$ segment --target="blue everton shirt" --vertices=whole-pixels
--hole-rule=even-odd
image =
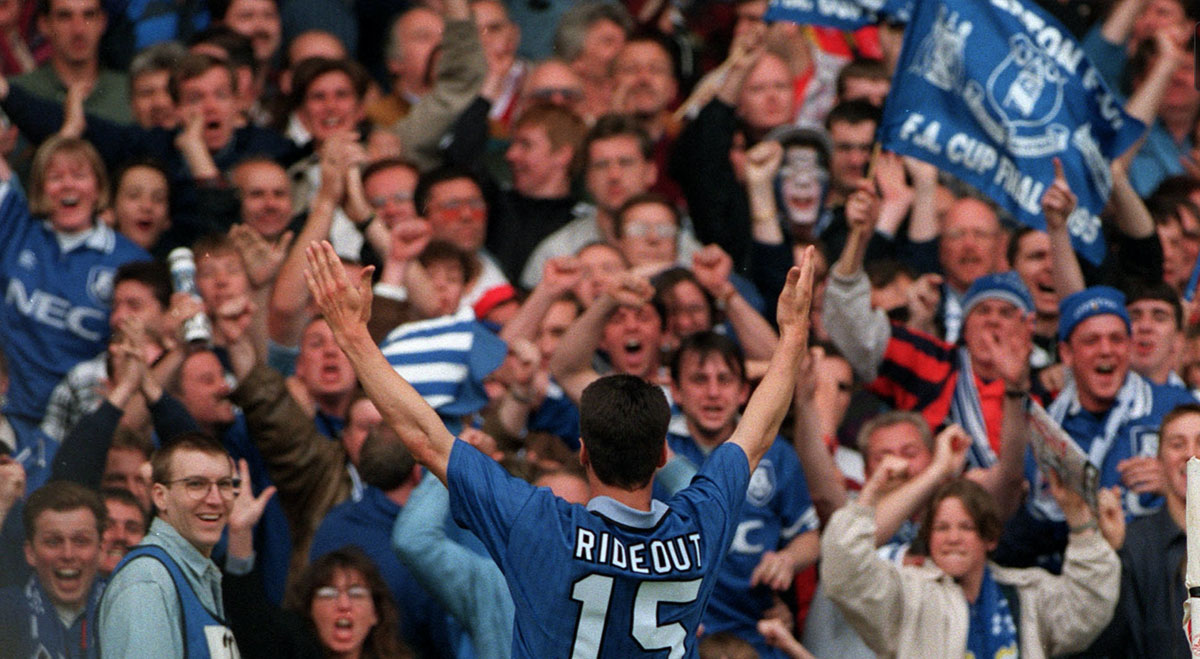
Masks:
[[[607,497],[596,497],[586,506],[569,504],[543,488],[536,488],[507,474],[497,463],[464,442],[456,441],[450,456],[447,477],[454,520],[477,533],[504,574],[515,604],[513,657],[613,657],[696,657],[696,630],[715,582],[714,575],[732,539],[749,483],[748,459],[738,445],[727,444],[715,450],[691,484],[666,504],[655,501],[651,511],[638,511]]]
[[[3,303],[0,307],[0,345],[9,361],[10,387],[4,413],[40,422],[50,392],[72,366],[105,350],[109,336],[108,322],[115,271],[123,263],[151,258],[148,253],[100,222],[81,244],[64,253],[54,232],[47,223],[31,216],[26,198],[13,180],[0,183],[0,286],[3,290]]]
[[[1015,516],[1007,523],[993,560],[1002,565],[1019,567],[1039,566],[1056,573],[1061,569],[1061,555],[1066,546],[1067,530],[1061,511],[1050,493],[1048,481],[1040,473],[1031,449],[1027,449],[1024,468],[1030,494]],[[1152,513],[1162,505],[1162,498],[1155,495],[1139,495],[1123,487],[1117,466],[1122,460],[1137,456],[1157,456],[1158,432],[1163,417],[1178,405],[1197,402],[1189,390],[1175,385],[1159,385],[1146,382],[1146,399],[1139,408],[1142,412],[1120,424],[1111,444],[1099,459],[1091,459],[1098,472],[1098,485],[1103,488],[1120,485],[1123,493],[1122,500],[1127,519]],[[1105,435],[1105,427],[1113,410],[1095,415],[1074,403],[1062,421],[1062,427],[1085,453],[1101,453]],[[1138,377],[1131,372],[1128,377]]]
[[[728,631],[754,644],[761,656],[787,656],[768,646],[757,631],[757,622],[774,601],[768,586],[750,587],[750,577],[766,552],[776,550],[801,533],[817,529],[818,522],[801,466],[794,450],[782,439],[777,437],[750,477],[742,513],[737,521],[733,540],[717,574],[717,583],[702,620],[706,633]],[[692,437],[683,434],[669,433],[667,439],[672,451],[698,465],[704,465],[710,456]]]
[[[1122,500],[1127,516],[1132,517],[1150,514],[1162,505],[1161,497],[1150,495],[1139,496],[1124,489],[1117,466],[1123,460],[1137,456],[1156,457],[1158,450],[1158,433],[1163,417],[1178,405],[1198,403],[1189,390],[1175,385],[1160,385],[1147,382],[1151,398],[1147,413],[1121,423],[1114,440],[1097,467],[1100,487],[1122,486],[1124,494]],[[1106,421],[1112,409],[1098,415],[1081,408],[1071,410],[1063,420],[1062,427],[1085,453],[1091,453],[1094,444],[1103,441]],[[1062,521],[1062,515],[1049,492],[1049,485],[1041,475],[1031,450],[1026,450],[1025,475],[1031,487],[1031,496],[1028,505],[1035,518]]]

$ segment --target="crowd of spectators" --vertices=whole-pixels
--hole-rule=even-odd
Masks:
[[[655,498],[669,502],[729,437],[779,344],[775,302],[807,245],[816,259],[809,353],[784,430],[753,471],[740,518],[704,615],[699,657],[1046,656],[1183,657],[1184,463],[1200,449],[1200,93],[1194,84],[1193,6],[1181,0],[1044,0],[1148,132],[1112,165],[1113,194],[1103,217],[1107,255],[1098,265],[1075,256],[1067,224],[1076,199],[1060,169],[1041,200],[1045,230],[1019,226],[1001,207],[929,164],[877,149],[876,137],[905,26],[889,20],[854,31],[763,21],[768,0],[356,0],[0,0],[0,656],[170,656],[188,649],[240,648],[241,656],[510,657],[514,609],[531,594],[511,592],[483,542],[451,521],[449,491],[421,467],[371,400],[314,301],[306,248],[327,240],[351,277],[371,280],[369,331],[387,360],[456,434],[519,478],[585,505],[594,486],[580,464],[580,397],[604,374],[632,375],[662,388],[671,405],[667,458],[654,483]],[[1099,490],[1091,501],[1033,460],[1029,414],[1040,405],[1094,466]],[[224,631],[204,641],[177,622],[192,615]]]

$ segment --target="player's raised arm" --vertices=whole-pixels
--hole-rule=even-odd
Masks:
[[[777,319],[780,331],[778,347],[771,359],[766,375],[755,390],[737,427],[729,440],[737,444],[745,451],[752,472],[777,435],[781,423],[790,405],[800,363],[807,353],[809,318],[813,281],[813,247],[809,246],[803,252],[799,265],[791,268],[777,304]]]
[[[416,390],[395,371],[372,340],[367,329],[371,306],[371,268],[365,268],[359,282],[351,283],[332,246],[326,241],[311,243],[307,248],[308,269],[305,273],[306,282],[320,311],[333,332],[335,339],[350,361],[366,393],[379,410],[384,419],[397,433],[415,458],[445,483],[447,465],[454,438],[435,411],[429,406]]]

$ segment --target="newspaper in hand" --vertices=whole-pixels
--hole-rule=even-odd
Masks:
[[[1097,511],[1097,495],[1099,484],[1099,472],[1096,466],[1090,463],[1087,456],[1070,437],[1046,412],[1042,406],[1035,401],[1031,401],[1027,414],[1027,418],[1030,431],[1030,446],[1040,469],[1044,474],[1051,470],[1058,474],[1064,486],[1080,494],[1091,509],[1095,515]]]

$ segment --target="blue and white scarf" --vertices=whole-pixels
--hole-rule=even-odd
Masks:
[[[102,581],[98,579],[93,584],[83,619],[68,629],[64,627],[53,604],[36,575],[32,575],[22,591],[25,601],[25,609],[29,616],[28,625],[30,656],[60,658],[84,657],[92,659],[97,658],[95,622],[100,596],[104,590]]]
[[[985,566],[979,594],[974,603],[969,604],[969,622],[967,638],[967,656],[977,659],[1019,659],[1019,646],[1016,625],[1009,602],[992,576],[990,567]]]
[[[1153,404],[1153,391],[1149,382],[1130,370],[1105,421],[1102,435],[1093,439],[1087,452],[1089,462],[1098,470],[1102,470],[1105,459],[1117,440],[1119,431],[1130,421],[1147,415],[1151,412]],[[1039,469],[1035,474],[1029,502],[1030,510],[1038,518],[1059,522],[1064,521],[1063,514],[1050,494],[1042,473]],[[1061,427],[1068,416],[1080,413],[1083,409],[1078,399],[1077,385],[1072,378],[1068,378],[1066,385],[1052,404],[1045,411]],[[1126,501],[1126,505],[1136,505],[1137,495],[1133,494],[1133,501]]]
[[[963,427],[972,438],[967,457],[968,467],[988,468],[996,462],[997,457],[990,444],[985,421],[969,355],[965,347],[959,347],[955,355],[959,363],[958,373],[949,411],[951,421]]]

